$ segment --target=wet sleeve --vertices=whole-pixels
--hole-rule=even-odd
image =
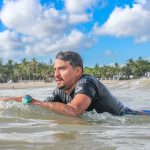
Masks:
[[[43,101],[46,102],[61,102],[60,98],[60,94],[58,89],[57,88]]]
[[[53,91],[44,101],[45,102],[53,102],[55,100],[55,96]]]
[[[74,95],[74,96],[78,94],[84,94],[88,96],[91,100],[92,101],[93,101],[96,94],[96,90],[94,86],[94,85],[87,81],[85,82],[80,81],[76,86],[75,88]]]

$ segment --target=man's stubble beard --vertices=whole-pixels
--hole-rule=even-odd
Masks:
[[[63,86],[57,86],[58,89],[62,90],[66,89],[65,88],[64,84]]]

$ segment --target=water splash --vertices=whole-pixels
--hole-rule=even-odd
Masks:
[[[84,119],[88,121],[89,123],[94,125],[95,124],[109,124],[114,125],[118,124],[116,125],[122,124],[126,124],[127,122],[127,121],[125,117],[118,116],[114,116],[108,113],[101,113],[101,114],[94,111],[90,112],[87,112],[82,115],[82,119]]]
[[[145,124],[150,124],[150,116],[144,115],[140,116],[142,115],[132,115],[118,116],[114,116],[108,113],[100,113],[102,114],[97,113],[94,111],[92,112],[87,112],[83,114],[81,118],[88,121],[90,125],[91,123],[92,125],[105,124],[113,126],[126,125]]]
[[[44,118],[42,119],[49,119],[49,118],[53,113],[49,110],[42,108],[39,106],[28,105],[24,105],[21,103],[16,102],[12,101],[7,101],[9,102],[0,102],[0,116],[3,117],[16,117],[27,118],[40,119]]]

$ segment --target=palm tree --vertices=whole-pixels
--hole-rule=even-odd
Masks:
[[[6,82],[7,80],[5,70],[5,66],[3,64],[3,60],[4,59],[0,58],[0,82]]]
[[[6,74],[7,80],[13,80],[14,70],[14,61],[12,60],[8,60],[7,64],[6,65]]]
[[[23,58],[22,62],[19,67],[21,78],[21,80],[26,80],[29,74],[28,70],[29,72],[28,65],[29,63],[26,58]]]
[[[36,78],[36,71],[38,68],[38,61],[37,63],[36,58],[33,58],[30,64],[32,71],[32,79],[35,80]]]

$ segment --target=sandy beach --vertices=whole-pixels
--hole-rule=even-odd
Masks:
[[[42,82],[27,82],[11,83],[0,83],[0,87],[1,91],[3,89],[20,89],[35,88],[41,88],[54,87],[56,86],[55,81],[51,82],[44,82],[40,81]],[[103,80],[100,82],[102,82],[107,85],[110,86],[108,85],[113,85],[119,83],[117,82],[121,82],[117,80]],[[124,82],[126,81],[121,81]]]
[[[41,82],[35,81],[36,82],[32,81],[29,81],[31,82],[27,82],[11,83],[0,83],[0,89],[20,89],[35,88],[42,88],[46,87],[44,88],[51,87],[55,87],[56,85],[55,81],[51,82],[47,82],[39,81]],[[125,81],[113,80],[103,80],[100,82],[102,82],[106,85],[110,86],[116,84],[120,82],[128,82],[124,80]]]
[[[20,82],[18,83],[0,83],[0,89],[20,89],[35,88],[42,88],[51,87],[55,86],[55,82]]]
[[[27,82],[11,83],[0,83],[0,87],[1,91],[3,89],[20,89],[35,88],[40,88],[55,87],[56,85],[55,81],[51,82],[35,81],[37,82],[29,81],[31,82]],[[147,85],[148,86],[150,86],[150,78],[142,78],[144,79],[130,80],[101,80],[101,82],[105,84],[107,86],[111,86],[123,84],[129,84],[134,81],[134,82],[143,83]]]

